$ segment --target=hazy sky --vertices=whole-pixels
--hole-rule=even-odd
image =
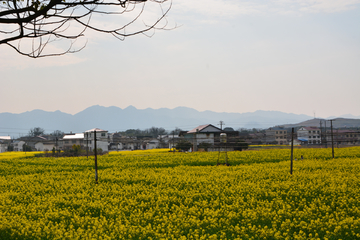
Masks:
[[[140,35],[120,41],[112,37],[88,32],[86,38],[88,42],[86,48],[79,53],[64,56],[39,59],[32,59],[19,55],[13,50],[5,46],[0,46],[0,112],[18,113],[38,109],[50,111],[58,110],[73,114],[93,105],[126,107],[132,105],[139,109],[150,108],[172,108],[183,106],[194,108],[201,111],[208,110],[219,112],[252,112],[258,110],[276,110],[290,113],[303,114],[319,117],[338,116],[344,114],[360,115],[360,0],[258,0],[252,1],[230,0],[173,0],[172,8],[168,16],[168,28],[177,24],[178,28],[168,31],[156,31],[151,38]],[[150,12],[144,15],[145,22],[153,16],[155,12]]]

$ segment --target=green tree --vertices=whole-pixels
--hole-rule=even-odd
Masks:
[[[78,156],[81,152],[81,146],[79,145],[74,144],[72,147],[72,151],[73,150],[75,155]]]
[[[37,136],[42,135],[46,132],[45,131],[43,128],[37,127],[33,127],[35,128],[30,129],[28,135],[28,136],[33,137]]]
[[[23,146],[23,151],[32,151],[32,148],[29,146],[25,144]]]
[[[243,141],[240,140],[238,141],[234,144],[233,145],[235,151],[241,151],[247,149],[248,149],[248,143],[247,143]]]
[[[145,133],[145,135],[147,135],[151,136],[155,138],[159,136],[159,135],[163,135],[167,134],[166,130],[163,128],[152,127],[144,131]]]
[[[176,147],[175,145],[176,150],[187,151],[192,147],[192,143],[186,140],[180,140],[176,145]]]
[[[10,145],[8,145],[7,150],[8,151],[14,151],[14,147]]]
[[[170,134],[179,135],[182,130],[183,132],[183,130],[177,127],[175,129],[170,132]]]
[[[210,143],[203,142],[199,144],[198,147],[200,149],[205,149],[203,150],[208,151],[208,147],[209,148],[213,145]]]
[[[59,130],[56,130],[49,135],[51,135],[56,137],[61,138],[64,136],[64,132],[63,132]]]

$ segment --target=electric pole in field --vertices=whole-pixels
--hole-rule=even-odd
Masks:
[[[324,141],[323,138],[322,124],[322,120],[320,118],[320,133],[321,147],[322,147]]]
[[[94,148],[95,164],[95,181],[97,185],[98,183],[98,173],[97,169],[98,171],[97,164],[97,143],[96,134],[96,130],[94,130]]]
[[[88,158],[88,132],[86,132],[86,146],[87,160]]]
[[[220,125],[220,129],[222,130],[222,126],[225,125],[224,121],[220,121],[218,125]]]
[[[294,132],[294,128],[292,128],[291,137],[291,160],[290,169],[290,173],[292,176],[293,168],[293,148]]]
[[[332,157],[334,160],[334,146],[333,131],[333,124],[331,123],[335,120],[330,120],[331,126],[331,134],[332,148]]]
[[[325,148],[327,148],[327,133],[326,124],[326,120],[324,121],[325,127]]]

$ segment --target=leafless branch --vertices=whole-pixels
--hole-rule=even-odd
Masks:
[[[121,40],[127,37],[142,33],[150,37],[154,34],[145,34],[151,30],[160,29],[166,29],[168,23],[166,17],[171,7],[171,0],[5,0],[0,0],[0,44],[5,44],[16,50],[19,54],[35,58],[50,56],[57,56],[80,51],[87,45],[85,43],[82,47],[74,48],[74,44],[77,39],[84,36],[87,29],[106,34],[110,34]],[[125,18],[132,12],[136,13],[130,20],[117,26],[106,28],[98,25],[98,16],[116,17],[120,15]],[[155,3],[159,5],[160,13],[158,18],[154,20],[149,24],[148,21],[141,21],[140,16],[144,15],[145,5]],[[68,40],[70,43],[66,49],[59,52],[48,53],[44,50],[51,44],[60,40]],[[130,31],[126,30],[140,21],[143,27],[140,29]],[[113,21],[107,21],[106,24],[113,24]],[[163,7],[165,4],[167,5],[165,11]],[[140,9],[137,7],[140,3]]]

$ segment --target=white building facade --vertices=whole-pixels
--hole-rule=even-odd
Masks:
[[[95,143],[94,138],[95,140],[95,133],[96,135],[96,147],[97,149],[101,149],[104,152],[108,152],[108,144],[109,146],[108,140],[109,136],[108,135],[108,131],[97,128],[93,128],[95,129],[91,129],[84,132],[84,144],[89,147],[89,150],[94,150],[95,148]]]
[[[297,139],[304,142],[308,142],[308,144],[321,144],[321,130],[317,127],[301,127],[301,128],[297,130]]]

